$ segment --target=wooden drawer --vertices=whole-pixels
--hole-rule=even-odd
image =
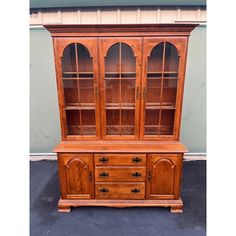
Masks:
[[[95,187],[96,197],[98,199],[144,199],[145,197],[145,183],[96,183]]]
[[[146,177],[146,167],[142,167],[144,166],[140,167],[96,167],[95,170],[95,181],[137,181],[145,181]]]
[[[128,165],[141,166],[146,165],[146,155],[144,154],[95,154],[95,165]]]

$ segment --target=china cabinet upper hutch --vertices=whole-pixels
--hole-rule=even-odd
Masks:
[[[171,212],[182,212],[183,203],[180,197],[180,191],[183,155],[187,151],[184,145],[179,142],[181,116],[188,40],[190,33],[197,25],[189,24],[126,24],[122,25],[44,25],[52,33],[59,103],[62,141],[54,150],[58,156],[61,196],[58,205],[59,211],[69,212],[72,206],[105,206],[120,207],[143,206],[157,206],[170,207]]]

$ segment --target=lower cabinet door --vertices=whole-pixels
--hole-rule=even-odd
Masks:
[[[147,171],[147,180],[146,197],[149,199],[178,199],[179,197],[180,182],[182,170],[182,154],[148,154]]]
[[[77,199],[89,199],[94,197],[94,188],[93,165],[93,154],[59,154],[58,163],[59,161],[59,170],[62,198]]]

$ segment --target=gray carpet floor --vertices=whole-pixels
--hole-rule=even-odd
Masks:
[[[201,236],[206,235],[206,161],[198,161],[184,162],[183,180],[182,187],[182,198],[184,202],[184,214],[171,214],[168,208],[154,208],[156,207],[144,208],[139,207],[121,209],[102,207],[84,207],[72,208],[71,213],[61,213],[57,212],[57,202],[59,198],[59,185],[57,171],[57,161],[35,161],[30,163],[30,236],[43,236],[45,235],[58,236],[135,236]]]

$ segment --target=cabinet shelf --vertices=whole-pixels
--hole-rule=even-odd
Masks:
[[[148,71],[147,74],[163,74],[161,73],[166,74],[178,74],[178,71],[162,71],[164,72],[160,71]]]
[[[80,103],[82,104],[74,105],[68,105],[68,103],[65,107],[65,110],[95,110],[95,106],[94,104],[90,104]]]
[[[76,74],[93,74],[93,72],[75,72],[67,71],[65,72],[61,72],[64,74],[69,74],[67,75]]]
[[[108,125],[105,127],[109,128],[113,127],[116,128],[123,127],[121,128],[125,127],[123,128],[127,127],[134,128],[134,125]]]
[[[136,74],[136,72],[105,72],[105,74]]]
[[[108,79],[108,78],[111,79],[136,79],[136,72],[105,72],[105,78]]]
[[[93,125],[83,125],[83,128],[95,128],[97,126]],[[81,128],[79,125],[70,125],[70,127],[76,127]]]
[[[94,78],[92,77],[77,77],[79,78],[75,77],[65,77],[67,78],[64,77],[61,79],[66,80],[94,80]]]
[[[106,110],[120,110],[118,109],[125,110],[135,110],[135,107],[131,107],[123,106],[119,107],[121,106],[117,106],[107,107],[106,105]]]
[[[63,79],[67,80],[66,79],[72,80],[70,79],[93,79],[94,75],[93,72],[63,72],[62,75]]]
[[[147,72],[147,79],[158,79],[165,78],[163,79],[169,78],[167,79],[174,78],[178,78],[178,72],[162,72],[164,73],[160,72]]]
[[[157,103],[146,103],[146,104],[145,108],[149,110],[161,110],[159,109],[166,110],[175,110],[176,108],[175,106],[169,103],[161,103],[163,104]]]
[[[133,103],[121,103],[123,104],[117,103],[106,103],[106,109],[109,110],[115,110],[119,109],[130,110],[134,110],[135,108],[135,104]]]

